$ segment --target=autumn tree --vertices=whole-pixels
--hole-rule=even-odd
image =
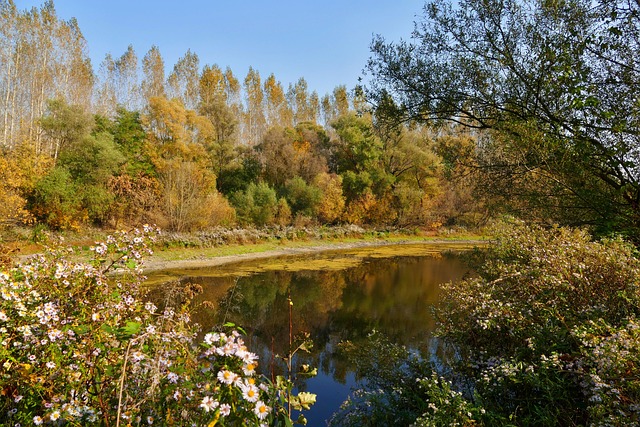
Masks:
[[[236,157],[236,135],[238,120],[228,103],[225,77],[218,65],[210,66],[206,65],[203,69],[200,80],[200,100],[199,113],[210,121],[213,128],[211,136],[205,142],[210,153],[213,169],[217,176],[220,176]]]
[[[162,210],[166,219],[166,227],[179,231],[187,231],[204,227],[231,220],[233,212],[224,199],[216,191],[215,176],[207,167],[210,161],[205,146],[206,139],[211,137],[213,130],[211,123],[207,118],[199,115],[195,111],[186,109],[179,99],[151,98],[149,106],[149,114],[146,118],[149,144],[148,148],[158,176],[162,198]]]
[[[282,84],[276,80],[274,74],[270,74],[264,83],[264,90],[266,106],[266,121],[268,127],[281,126],[287,127],[293,125],[293,120],[292,113],[289,107]]]
[[[252,146],[257,144],[266,130],[266,120],[264,106],[264,94],[259,72],[250,67],[244,81],[244,85],[246,101],[246,107],[244,125],[243,127],[244,131],[244,143]]]
[[[272,128],[267,132],[259,146],[256,147],[263,163],[263,177],[268,183],[277,188],[283,187],[285,182],[295,177],[301,177],[310,184],[316,175],[327,170],[326,160],[322,155],[322,148],[328,143],[328,139],[322,128],[316,125],[304,123],[294,128]]]
[[[0,204],[0,230],[12,225],[26,223],[33,217],[27,209],[27,201],[23,195],[21,189],[25,180],[24,173],[20,168],[15,158],[9,157],[9,153],[3,152],[0,156],[0,200],[2,200],[2,204]]]
[[[115,61],[116,77],[116,106],[131,110],[136,110],[141,107],[140,98],[140,92],[138,58],[132,45],[129,45],[126,51]]]
[[[350,109],[350,105],[349,96],[345,85],[341,85],[334,88],[332,94],[327,94],[323,96],[320,102],[320,108],[325,125],[328,126],[339,117],[348,113]]]
[[[289,86],[287,93],[288,102],[293,113],[293,117],[294,125],[305,121],[309,121],[315,123],[317,120],[320,108],[320,101],[316,92],[309,94],[308,88],[308,84],[304,78],[300,78],[295,84]]]
[[[142,61],[143,78],[141,84],[141,90],[143,99],[148,103],[150,98],[155,97],[165,97],[165,65],[162,56],[158,47],[154,45],[150,49],[145,55]]]
[[[334,174],[322,173],[317,175],[314,181],[315,186],[321,190],[322,197],[317,207],[317,215],[320,222],[324,224],[331,224],[336,222],[341,219],[345,206],[345,200],[342,189],[342,180],[341,176]]]
[[[45,2],[41,8],[33,8],[28,11],[19,11],[12,0],[0,1],[0,64],[0,145],[12,148],[25,139],[35,142],[36,152],[40,152],[40,136],[37,122],[47,109],[46,100],[58,97],[87,109],[90,105],[93,84],[93,72],[88,58],[85,40],[75,20],[63,21],[58,18],[52,1]]]

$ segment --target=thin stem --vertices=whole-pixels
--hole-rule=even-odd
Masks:
[[[116,427],[120,427],[121,414],[122,404],[122,400],[124,387],[124,383],[126,375],[126,369],[130,350],[131,346],[131,341],[129,341],[127,348],[123,365],[122,374],[120,380],[119,388],[118,407],[117,414]]]

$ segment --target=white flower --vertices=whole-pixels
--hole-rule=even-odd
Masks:
[[[7,321],[8,319],[7,315],[3,312],[5,311],[0,311],[0,321]]]
[[[148,302],[146,303],[145,304],[145,309],[151,313],[154,314],[157,309],[157,308],[153,303],[149,302]]]
[[[224,417],[229,416],[231,411],[231,406],[228,404],[225,403],[220,405],[220,414]]]
[[[248,364],[244,364],[242,368],[245,375],[249,376],[253,376],[256,372],[255,370],[256,366],[254,363],[250,363]]]
[[[51,421],[55,421],[59,419],[60,417],[60,412],[56,410],[57,411],[52,412],[49,416],[49,417]]]
[[[44,422],[43,421],[42,417],[38,416],[35,416],[33,419],[34,426],[35,425],[40,425]]]
[[[204,338],[204,341],[207,345],[211,345],[219,339],[219,335],[214,333],[207,333]]]
[[[169,382],[176,384],[179,378],[180,377],[176,374],[172,372],[168,372],[170,373],[167,375]]]
[[[254,409],[254,413],[257,415],[260,420],[264,420],[270,412],[271,408],[265,405],[265,403],[261,401],[258,401]]]
[[[249,402],[253,402],[252,403],[257,401],[259,397],[259,390],[256,386],[251,384],[246,384],[248,385],[241,385],[241,389],[243,393],[243,398]]]
[[[132,354],[132,358],[134,362],[139,362],[145,358],[145,356],[142,352],[138,351],[136,351]]]
[[[222,370],[217,374],[217,378],[221,383],[228,384],[232,384],[235,380],[237,376],[236,374],[228,370]]]
[[[219,403],[211,397],[209,396],[205,396],[199,406],[205,410],[207,413],[211,410],[213,410],[218,407]]]

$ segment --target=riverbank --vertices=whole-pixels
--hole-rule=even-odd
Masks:
[[[346,241],[316,241],[267,243],[243,245],[231,245],[226,247],[208,248],[187,248],[178,250],[174,249],[159,251],[146,258],[143,269],[146,273],[163,270],[197,268],[216,266],[246,261],[285,256],[291,256],[318,253],[327,251],[346,250],[369,247],[400,245],[413,245],[452,246],[450,248],[480,246],[486,244],[486,240],[479,236],[448,239],[416,237],[381,239],[350,239]]]

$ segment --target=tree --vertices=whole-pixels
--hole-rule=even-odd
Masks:
[[[197,108],[199,100],[199,56],[188,49],[184,56],[178,60],[168,78],[168,89],[170,97],[180,99],[186,108],[193,111]]]
[[[292,126],[293,122],[292,112],[289,107],[283,88],[280,82],[276,80],[276,79],[273,73],[264,81],[264,90],[266,105],[266,115],[268,127],[281,126]]]
[[[637,101],[640,73],[635,57],[640,47],[640,6],[635,2],[573,0],[550,2],[527,0],[464,0],[454,6],[444,0],[426,2],[422,21],[417,22],[412,42],[387,43],[381,36],[374,39],[368,68],[374,78],[367,92],[370,100],[376,104],[390,96],[398,102],[397,119],[425,122],[453,121],[480,130],[481,164],[491,171],[497,190],[506,191],[504,198],[520,200],[525,210],[541,206],[552,219],[578,224],[592,224],[597,231],[615,230],[637,236],[640,225],[640,105]]]
[[[186,109],[179,99],[168,100],[164,98],[151,98],[149,106],[149,115],[145,118],[148,135],[148,149],[160,183],[161,205],[167,227],[179,231],[189,231],[231,220],[232,212],[225,199],[216,192],[215,176],[208,167],[210,160],[205,145],[212,136],[213,130],[211,122],[205,117],[198,115],[195,111]]]
[[[158,47],[153,45],[144,57],[142,61],[143,75],[143,79],[141,85],[142,96],[146,102],[152,97],[161,97],[165,96],[165,90],[164,86],[165,82],[165,78],[164,61]]]
[[[117,107],[122,107],[131,110],[139,109],[140,105],[140,90],[138,66],[138,58],[132,45],[129,45],[127,49],[120,58],[115,61],[115,65],[117,81],[116,90],[116,101]]]
[[[47,1],[39,8],[33,8],[27,11],[19,11],[13,0],[6,0],[0,2],[0,70],[0,145],[13,148],[26,139],[36,142],[36,153],[40,153],[37,120],[45,113],[47,100],[54,98],[64,99],[68,102],[88,108],[93,87],[93,75],[86,48],[86,42],[75,20],[63,21],[58,19],[53,1]]]
[[[87,114],[82,107],[67,104],[64,100],[58,99],[48,101],[48,111],[39,121],[40,126],[45,136],[45,140],[48,146],[47,152],[55,161],[61,151],[82,138],[90,132],[94,124],[92,117]]]
[[[316,122],[319,113],[320,103],[317,92],[309,94],[308,89],[308,84],[304,78],[300,78],[294,85],[290,84],[287,93],[288,102],[293,112],[293,120],[296,125],[299,123],[306,121]]]
[[[211,158],[214,172],[219,176],[231,163],[236,157],[236,131],[238,121],[231,108],[227,103],[227,97],[225,77],[218,65],[210,66],[206,65],[203,69],[200,80],[200,100],[199,113],[208,118],[214,129],[212,136],[206,142]]]
[[[244,128],[245,132],[244,142],[251,146],[255,145],[262,137],[266,129],[266,122],[264,104],[264,93],[262,88],[260,75],[259,72],[250,67],[247,75],[244,81],[246,100],[246,107]]]

